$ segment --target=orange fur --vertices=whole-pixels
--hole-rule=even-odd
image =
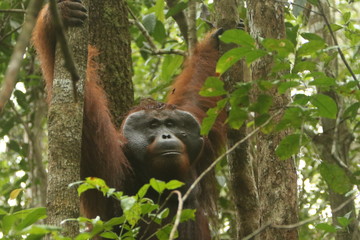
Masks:
[[[131,168],[131,159],[127,159],[123,150],[126,139],[122,136],[122,132],[117,130],[111,120],[106,95],[98,83],[100,80],[97,74],[97,65],[92,58],[98,54],[94,48],[89,46],[87,73],[87,79],[85,87],[85,101],[81,169],[81,177],[99,177],[105,180],[109,186],[121,190],[129,190],[129,192],[136,192],[137,180]],[[219,98],[206,98],[197,94],[208,76],[215,76],[215,68],[219,55],[217,48],[217,41],[210,33],[203,41],[198,44],[190,58],[186,61],[184,70],[177,78],[172,86],[173,92],[169,95],[167,104],[149,101],[133,109],[129,114],[136,111],[154,109],[161,111],[163,109],[179,109],[190,112],[201,122],[204,118],[208,109],[215,106]],[[215,208],[215,194],[214,171],[202,181],[188,202],[190,208],[197,208],[195,227],[193,222],[183,223],[179,229],[180,239],[195,239],[200,240],[211,239],[206,215],[210,215]],[[33,37],[34,45],[38,53],[46,83],[46,91],[51,99],[56,39],[47,5],[41,12],[34,30]],[[189,171],[185,174],[197,176],[212,163],[218,154],[218,151],[224,144],[226,134],[224,125],[225,115],[221,113],[208,137],[204,137],[204,146],[200,155],[195,163],[184,166]],[[99,192],[89,191],[82,196],[82,210],[86,217],[93,218],[99,215],[104,221],[120,214],[119,204],[110,199],[103,198]],[[176,212],[177,204],[168,203],[172,215]],[[185,168],[180,172],[186,172]],[[193,179],[189,178],[190,184]]]

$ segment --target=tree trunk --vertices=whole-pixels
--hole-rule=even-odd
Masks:
[[[76,188],[68,188],[69,184],[80,180],[80,169],[81,149],[83,114],[83,87],[86,75],[88,35],[86,25],[85,27],[69,29],[68,35],[69,45],[72,48],[73,58],[79,73],[80,78],[76,85],[77,101],[74,98],[74,86],[69,72],[63,66],[64,59],[58,43],[56,54],[54,79],[53,82],[53,93],[49,108],[48,121],[49,152],[47,205],[48,213],[47,224],[59,226],[62,221],[66,219],[79,217],[79,199]],[[63,229],[63,234],[68,237],[74,237],[79,233],[78,224],[73,221],[68,221],[61,225]],[[87,6],[87,1],[83,1],[84,5]]]
[[[339,161],[346,165],[346,168],[350,166],[349,157],[350,146],[354,139],[354,138],[347,125],[346,121],[337,122],[337,119],[333,119],[321,118],[321,124],[324,132],[314,137],[313,143],[319,151],[319,154],[323,162],[340,166]],[[338,229],[336,233],[336,240],[359,239],[360,235],[356,218],[355,204],[353,200],[340,210],[335,212],[333,211],[353,196],[347,196],[334,192],[328,184],[329,198],[330,204],[332,211],[333,224],[340,225],[337,219],[350,212],[353,220],[347,229]],[[323,38],[329,46],[333,46],[334,42],[328,30],[323,16],[318,14],[311,14],[309,20],[308,24],[310,32],[317,34]],[[337,104],[339,110],[338,113],[338,119],[343,119],[344,105],[344,99],[333,90],[327,91],[323,91],[322,89],[318,89],[318,91],[332,98]],[[319,66],[319,71],[323,72],[330,77],[337,77],[337,63],[336,59],[325,66]],[[329,5],[327,1],[320,1],[320,7],[315,11],[322,12],[327,19],[331,22],[331,17]]]
[[[107,94],[109,104],[109,108],[115,125],[119,127],[121,123],[123,115],[133,106],[134,97],[133,84],[131,79],[132,75],[132,62],[131,55],[129,26],[127,5],[124,0],[91,0],[89,8],[89,40],[90,44],[95,46],[99,51],[99,56],[95,59],[99,66],[98,73],[102,84]]]
[[[258,133],[256,140],[256,148],[255,155],[257,166],[258,176],[258,187],[260,203],[261,217],[261,225],[265,225],[269,223],[284,225],[298,222],[297,199],[297,178],[295,166],[293,159],[281,160],[275,155],[275,150],[279,143],[288,133],[288,131],[282,131],[271,134]],[[262,38],[271,38],[280,39],[285,37],[285,31],[283,3],[273,0],[247,0],[249,26],[251,35],[258,41]],[[274,60],[269,56],[265,56],[252,64],[252,79],[256,80],[260,79],[271,80],[268,76]],[[290,240],[298,238],[298,234],[297,229],[282,230],[280,229],[268,228],[260,234],[260,239],[264,240],[269,239]],[[275,89],[265,92],[273,97],[273,103],[270,115],[274,113],[276,109],[281,109],[285,107],[289,101],[288,95],[279,95]],[[253,93],[254,100],[261,91],[257,88]],[[276,123],[282,117],[278,116],[273,119]]]
[[[258,195],[257,189],[254,176],[253,163],[248,153],[248,142],[246,141],[237,148],[237,149],[227,156],[230,174],[230,185],[233,196],[236,214],[236,232],[237,234],[236,239],[240,239],[245,236],[252,233],[259,228],[259,221],[260,217]],[[213,3],[215,3],[217,28],[232,29],[236,28],[240,21],[238,13],[238,6],[236,0],[218,0]],[[250,75],[244,61],[240,61],[227,72],[223,77],[226,87],[229,92],[232,92],[236,83],[241,82],[250,81]],[[237,142],[244,138],[248,132],[244,125],[240,130],[228,129],[228,144],[230,148],[232,146]],[[233,48],[230,45],[221,43],[220,48],[221,52],[223,53]]]

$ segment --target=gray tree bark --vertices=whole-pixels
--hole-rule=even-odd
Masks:
[[[254,175],[253,163],[248,151],[249,150],[248,141],[246,141],[237,148],[237,149],[227,156],[230,174],[230,185],[233,196],[235,208],[237,225],[236,226],[236,239],[240,239],[258,229],[260,225],[259,199]],[[217,15],[215,17],[217,23],[217,27],[221,27],[225,29],[233,29],[237,27],[240,21],[238,11],[238,5],[236,0],[218,0],[214,2]],[[232,92],[236,83],[239,82],[251,81],[251,77],[244,61],[240,61],[229,70],[223,77],[226,88],[229,92]],[[240,130],[228,129],[228,146],[231,146],[245,137],[247,133],[247,129],[244,125]],[[231,49],[233,46],[227,44],[221,43],[220,48],[221,52],[223,53]]]
[[[75,101],[74,86],[69,72],[63,67],[64,57],[62,56],[59,44],[56,52],[55,69],[53,84],[52,98],[49,106],[48,123],[49,153],[47,205],[48,213],[47,224],[59,226],[62,221],[66,219],[79,217],[80,213],[79,206],[79,198],[75,187],[69,189],[68,185],[72,183],[80,180],[81,141],[82,137],[84,84],[86,75],[88,35],[87,24],[81,28],[68,29],[68,42],[72,49],[73,56],[80,78],[76,85],[77,101]],[[72,221],[68,221],[61,225],[63,229],[62,234],[68,237],[73,237],[77,235],[79,231],[77,222]],[[83,1],[84,5],[87,6],[87,1]]]
[[[298,222],[297,199],[297,178],[295,166],[293,159],[281,160],[275,155],[275,150],[282,138],[288,135],[288,131],[282,131],[271,134],[258,133],[256,140],[256,148],[255,155],[258,173],[257,178],[260,203],[261,219],[260,217],[261,226],[270,223],[284,225]],[[247,0],[247,5],[249,25],[251,35],[258,41],[262,38],[273,38],[280,39],[285,37],[285,31],[283,3],[273,0]],[[269,80],[268,74],[273,63],[272,57],[266,56],[252,64],[252,79],[256,80],[260,79]],[[265,240],[268,239],[290,240],[298,238],[297,229],[283,230],[279,229],[268,228],[262,232],[259,239]],[[285,107],[289,101],[289,96],[285,95],[279,95],[275,89],[265,93],[273,96],[273,105],[270,114],[274,113],[277,110]],[[254,92],[254,100],[261,91],[257,88]],[[277,116],[272,120],[277,122],[281,116]]]

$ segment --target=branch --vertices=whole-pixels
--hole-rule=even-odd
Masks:
[[[73,85],[73,89],[74,101],[77,102],[76,82],[79,81],[80,77],[74,62],[65,34],[64,26],[61,18],[60,17],[57,7],[56,1],[55,0],[51,0],[49,3],[49,8],[53,18],[56,35],[58,41],[60,45],[61,49],[64,59],[64,66],[66,70],[70,73]]]
[[[22,14],[26,13],[26,10],[22,9],[0,9],[0,13],[22,13]]]
[[[188,5],[188,44],[189,48],[187,48],[191,51],[195,46],[197,42],[196,20],[196,7],[197,5],[196,0],[189,0]]]
[[[135,24],[141,32],[147,41],[147,42],[149,45],[151,53],[155,55],[168,54],[176,54],[184,56],[186,56],[185,52],[178,50],[172,49],[174,50],[161,50],[157,49],[157,48],[152,37],[151,37],[146,29],[143,25],[137,18],[130,8],[128,6],[128,12],[129,12],[133,19]]]
[[[184,11],[180,11],[172,16],[172,17],[176,22],[179,27],[180,31],[186,42],[187,44],[188,42],[188,25],[186,17],[184,13]],[[179,2],[176,0],[166,0],[168,7],[171,8],[175,7],[177,2]]]
[[[36,19],[41,8],[44,0],[32,0],[29,4],[27,9],[27,13],[25,17],[24,25],[20,34],[17,42],[14,48],[14,50],[9,62],[7,69],[5,73],[4,82],[1,88],[0,93],[0,113],[2,112],[7,102],[11,96],[13,90],[15,86],[17,80],[17,76],[23,59],[23,56],[29,43],[32,31],[35,25]]]
[[[300,227],[316,220],[320,218],[321,217],[321,213],[318,213],[318,214],[305,220],[299,222],[294,224],[284,225],[278,225],[271,223],[266,224],[261,227],[251,234],[241,239],[244,240],[248,240],[252,239],[259,234],[269,227],[279,229],[291,229]],[[354,195],[354,196],[348,199],[331,212],[333,213],[337,213],[335,212],[339,211],[352,201],[358,197],[360,195]]]
[[[194,181],[185,194],[181,200],[185,202],[188,197],[198,183],[203,179],[205,175],[213,169],[222,159],[233,151],[241,144],[254,135],[263,127],[267,125],[272,119],[284,111],[281,109],[276,112],[264,123],[255,129],[251,132],[245,137],[236,143],[224,153],[217,158],[205,171],[200,174],[198,178]]]
[[[174,225],[169,236],[169,240],[173,240],[175,238],[175,234],[178,227],[180,223],[181,214],[183,207],[183,202],[184,202],[181,197],[181,193],[178,191],[173,191],[173,193],[177,194],[178,198],[178,207],[176,215],[176,219],[175,220]]]
[[[340,47],[339,46],[337,39],[335,36],[334,32],[332,31],[331,26],[328,19],[327,18],[324,10],[322,6],[321,1],[318,1],[318,7],[324,20],[336,47],[339,53],[341,58],[349,72],[352,76],[354,80],[357,84],[357,86],[360,90],[360,84],[357,78],[347,61]]]

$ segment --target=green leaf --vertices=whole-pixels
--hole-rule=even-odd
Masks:
[[[114,232],[103,232],[105,233],[101,233],[100,236],[107,239],[118,239],[117,233],[116,235]]]
[[[16,226],[16,230],[18,231],[22,230],[27,227],[36,222],[47,217],[46,212],[46,208],[42,207],[44,208],[36,208],[32,209],[32,211],[28,213],[24,219],[22,220],[20,224]]]
[[[216,69],[216,73],[220,74],[221,75],[227,71],[233,65],[244,57],[246,53],[250,52],[253,50],[250,48],[246,48],[242,47],[240,48],[234,48],[224,53],[220,58],[217,63]]]
[[[166,54],[164,57],[162,66],[161,71],[161,79],[165,81],[166,82],[170,81],[177,72],[181,66],[183,62],[183,57],[178,55],[174,55]]]
[[[0,215],[5,215],[9,213],[4,210],[0,208]]]
[[[142,204],[141,207],[141,212],[144,216],[145,215],[154,211],[155,210],[159,209],[159,206],[157,204],[145,203],[146,204]]]
[[[330,97],[326,95],[322,94],[318,94],[311,96],[310,102],[316,107],[321,118],[322,117],[328,118],[332,119],[335,119],[338,111],[337,105],[334,100]]]
[[[343,169],[336,164],[328,163],[323,162],[319,167],[320,173],[331,189],[335,192],[339,194],[344,194],[351,190],[352,189],[352,185],[350,180]]]
[[[122,217],[116,217],[112,218],[108,221],[104,223],[104,227],[110,227],[122,224],[126,221],[124,220],[126,220],[124,216],[120,216]]]
[[[257,102],[254,103],[250,108],[250,110],[261,114],[266,113],[272,105],[273,101],[273,97],[265,94],[260,94],[258,97]]]
[[[153,34],[152,35],[154,39],[158,42],[162,44],[162,42],[163,44],[166,38],[166,31],[164,25],[161,21],[156,21],[156,23]]]
[[[158,240],[168,240],[172,229],[172,225],[166,225],[160,229],[156,232],[156,236]],[[178,232],[176,232],[175,236],[175,240],[178,236]]]
[[[143,198],[146,194],[150,186],[150,184],[146,184],[142,186],[139,190],[137,194],[139,197],[139,198]]]
[[[79,196],[86,191],[90,189],[95,189],[97,188],[93,185],[86,183],[84,183],[80,185],[77,189],[77,191]]]
[[[219,37],[221,41],[225,42],[226,43],[235,43],[242,46],[245,46],[251,49],[252,48],[254,48],[255,44],[255,42],[253,38],[246,32],[242,30],[238,29],[232,29],[226,31]]]
[[[321,224],[317,224],[316,227],[315,225],[316,229],[322,230],[329,233],[336,233],[336,228],[333,226],[326,223],[319,223]]]
[[[180,220],[181,223],[184,222],[191,220],[194,220],[195,218],[195,214],[196,210],[192,209],[184,209],[183,211],[182,209]]]
[[[208,77],[205,82],[199,93],[202,96],[208,97],[219,96],[225,95],[227,93],[224,88],[224,82],[218,77]]]
[[[344,23],[346,24],[350,21],[351,17],[351,12],[345,12],[342,16]]]
[[[231,128],[236,129],[240,129],[240,128],[248,117],[247,111],[246,111],[240,107],[235,105],[236,106],[232,106],[231,109],[229,113],[228,122]]]
[[[180,12],[187,8],[187,4],[186,3],[181,1],[182,2],[177,3],[173,8],[172,6],[166,14],[166,18],[168,18],[175,15]]]
[[[316,68],[316,63],[309,61],[297,61],[294,66],[292,70],[292,73],[296,73],[306,71],[306,70],[310,71],[314,71]]]
[[[166,186],[165,182],[152,178],[150,181],[150,184],[152,188],[156,191],[161,194],[164,191]]]
[[[144,16],[142,20],[143,25],[148,32],[151,33],[154,31],[157,20],[156,22],[156,15],[155,17],[154,13],[150,13],[150,14]]]
[[[201,135],[207,135],[210,131],[217,118],[219,114],[223,109],[227,103],[227,99],[223,99],[217,102],[217,106],[208,110],[207,112],[207,116],[203,119],[201,126]]]
[[[276,154],[281,160],[285,160],[289,158],[293,155],[298,153],[302,144],[300,144],[301,136],[300,134],[293,134],[287,136],[283,139],[281,141],[276,150]]]
[[[344,228],[348,226],[352,221],[351,219],[344,217],[338,217],[337,220],[340,225]]]
[[[286,82],[281,82],[278,88],[278,90],[280,94],[284,94],[288,89],[296,87],[300,85],[301,84],[297,81],[288,81]]]
[[[177,180],[171,180],[170,182],[166,183],[166,189],[171,190],[177,189],[184,185],[184,183]]]
[[[156,0],[156,5],[154,6],[155,14],[158,20],[162,22],[166,21],[165,20],[164,7],[165,9],[165,1],[161,0]]]
[[[294,52],[295,50],[295,48],[293,44],[290,40],[286,39],[272,39],[268,38],[270,39],[264,39],[264,41],[262,43],[265,48],[269,51],[275,51],[278,53],[279,57],[284,58],[288,56],[289,54]]]
[[[331,24],[330,25],[331,29],[334,33],[335,32],[339,30],[343,29],[343,26],[342,26],[338,24],[333,23]]]
[[[303,44],[298,50],[297,55],[299,56],[303,56],[310,55],[318,51],[319,50],[323,49],[325,47],[325,43],[324,40],[312,40],[308,42]]]
[[[344,118],[347,118],[348,117],[352,119],[355,119],[358,113],[358,111],[360,107],[360,102],[357,102],[353,104],[346,109],[344,113]]]

